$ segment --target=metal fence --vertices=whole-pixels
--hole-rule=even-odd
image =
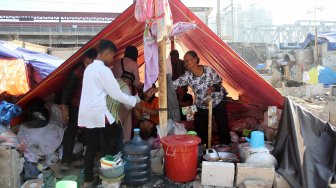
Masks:
[[[57,34],[61,35],[63,34],[78,35],[88,34],[86,35],[95,35],[102,30],[105,26],[103,25],[97,26],[89,25],[85,26],[81,25],[72,25],[68,26],[58,25],[22,25],[12,24],[14,25],[8,24],[0,24],[0,33],[5,34],[9,33],[10,34],[27,34],[46,35],[53,34],[53,35]]]

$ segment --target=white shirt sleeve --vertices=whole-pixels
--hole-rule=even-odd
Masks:
[[[126,105],[134,107],[136,104],[136,99],[134,96],[128,95],[122,92],[119,85],[117,81],[112,73],[112,71],[106,67],[106,69],[103,69],[101,72],[100,79],[101,77],[101,83],[103,87],[109,96],[117,101]]]

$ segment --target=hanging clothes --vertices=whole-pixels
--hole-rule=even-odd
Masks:
[[[161,41],[162,40],[169,35],[173,27],[173,20],[171,11],[170,7],[169,2],[168,0],[156,0],[156,5],[155,3],[156,8],[155,17],[157,21],[157,26],[158,30],[157,35],[157,41]]]
[[[158,63],[158,45],[156,41],[156,35],[153,34],[155,33],[156,34],[156,28],[151,26],[155,23],[152,21],[147,21],[144,33],[144,46],[145,66],[145,76],[144,91],[147,91],[157,79],[158,77],[158,72],[159,68]]]
[[[157,80],[159,72],[159,67],[158,62],[159,58],[158,49],[157,39],[157,35],[158,23],[153,20],[147,20],[146,23],[144,34],[144,45],[145,67],[145,76],[144,91],[145,91],[151,87],[153,83]],[[179,22],[174,24],[174,27],[170,34],[168,35],[169,37],[173,36],[177,36],[186,32],[187,31],[196,27],[196,24],[193,22]]]
[[[140,22],[145,22],[145,21],[153,18],[154,12],[154,1],[152,0],[136,0],[134,15],[137,21]]]
[[[173,27],[172,31],[170,32],[169,37],[173,36],[177,36],[184,33],[189,30],[194,29],[196,28],[197,24],[194,22],[178,22],[174,24]]]

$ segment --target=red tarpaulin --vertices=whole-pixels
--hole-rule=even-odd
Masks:
[[[195,50],[201,59],[201,63],[213,67],[223,79],[224,85],[230,92],[234,92],[243,98],[246,103],[255,104],[262,106],[277,106],[281,109],[284,99],[272,86],[262,79],[256,71],[251,67],[235,52],[212,31],[194,14],[178,0],[169,0],[174,22],[183,22],[196,21],[197,25],[197,29],[188,31],[184,34],[180,35],[178,40],[189,50]],[[139,51],[139,64],[144,64],[143,43],[143,39],[144,23],[137,22],[134,17],[134,3],[83,47],[67,60],[51,74],[38,85],[17,101],[18,105],[24,108],[30,100],[36,97],[44,97],[62,88],[64,85],[67,75],[73,66],[80,61],[82,56],[86,50],[92,47],[96,47],[100,39],[108,39],[113,41],[120,50],[116,56],[121,57],[125,48],[130,45],[136,45]]]

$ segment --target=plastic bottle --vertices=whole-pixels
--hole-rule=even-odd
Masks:
[[[141,140],[140,133],[140,129],[136,128],[134,130],[134,135],[133,139],[128,142],[124,145],[123,152],[123,157],[126,163],[125,166],[125,183],[128,185],[138,186],[142,185],[146,183],[150,180],[151,173],[150,158],[150,152],[151,148],[150,144],[142,139]]]

